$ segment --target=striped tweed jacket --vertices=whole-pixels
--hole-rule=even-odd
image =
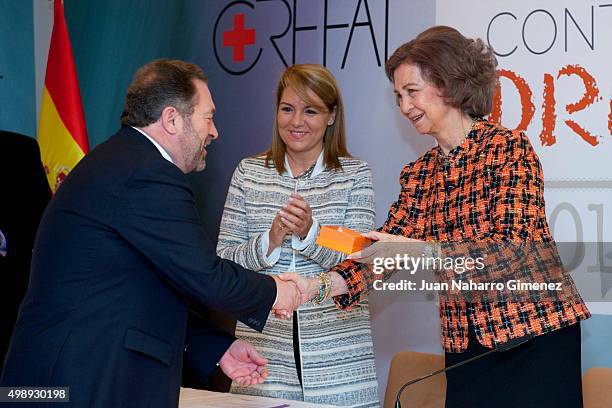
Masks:
[[[343,254],[318,246],[314,241],[297,250],[290,236],[285,237],[278,262],[270,264],[262,251],[261,239],[270,227],[275,215],[297,186],[297,190],[311,206],[314,219],[321,225],[341,225],[363,232],[373,229],[375,218],[371,171],[365,162],[351,158],[341,158],[342,171],[336,171],[325,169],[307,179],[298,181],[287,174],[279,175],[274,166],[266,167],[263,157],[243,159],[233,174],[221,223],[217,252],[221,257],[235,261],[245,267],[270,275],[284,273],[294,262],[296,271],[305,276],[312,276],[327,270],[343,260]],[[296,371],[293,347],[293,321],[277,319],[271,314],[263,333],[257,333],[238,322],[236,336],[251,342],[268,359],[270,376],[263,384],[249,387],[232,386],[232,392],[282,398],[334,405],[362,407],[378,407],[377,382],[374,361],[368,304],[362,301],[350,312],[340,311],[330,300],[321,305],[305,304],[298,311],[298,323],[302,378],[301,387]]]

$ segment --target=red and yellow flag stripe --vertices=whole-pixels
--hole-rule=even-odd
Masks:
[[[38,134],[38,140],[41,152],[41,157],[51,189],[55,192],[63,180],[77,163],[89,150],[86,128],[75,66],[64,15],[63,6],[61,0],[54,0],[54,22],[49,51],[45,81],[42,100]]]

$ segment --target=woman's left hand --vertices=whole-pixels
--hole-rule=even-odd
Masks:
[[[297,193],[292,193],[288,202],[283,205],[283,209],[279,212],[283,224],[295,235],[301,239],[304,239],[307,235],[313,223],[312,216],[312,212],[311,208],[301,195]]]
[[[371,231],[361,235],[372,240],[373,244],[357,252],[348,255],[347,259],[354,260],[363,263],[370,263],[374,258],[383,257],[394,257],[399,251],[397,246],[385,245],[385,243],[424,244],[424,241],[409,238],[402,236],[389,234],[376,231]],[[422,249],[422,245],[411,245],[410,249],[415,250],[420,252]],[[409,252],[404,250],[409,248],[402,248],[402,253]]]

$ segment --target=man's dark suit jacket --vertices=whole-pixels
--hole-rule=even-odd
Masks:
[[[177,405],[186,329],[187,312],[191,302],[226,311],[257,331],[263,329],[276,295],[276,285],[270,277],[247,270],[232,262],[217,257],[213,246],[203,231],[197,212],[193,195],[185,176],[176,166],[164,159],[152,143],[134,129],[125,127],[83,159],[63,183],[45,211],[36,239],[29,287],[20,311],[0,382],[4,386],[70,386],[71,407],[171,407]],[[201,349],[206,345],[207,353],[198,353],[196,367],[211,372],[234,338],[214,328],[199,328],[188,335],[187,342]]]
[[[0,309],[0,368],[4,359],[16,318],[19,306],[25,294],[28,283],[30,265],[36,232],[43,212],[51,197],[50,191],[41,161],[39,148],[36,140],[30,137],[6,131],[0,131],[0,174],[2,178],[0,185],[0,231],[5,236],[7,247],[6,256],[0,256],[0,298],[2,302]]]

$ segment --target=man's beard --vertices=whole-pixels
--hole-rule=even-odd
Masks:
[[[205,143],[205,139],[201,139],[203,140],[200,140],[200,145],[196,159],[195,166],[196,166],[195,171],[203,171],[206,166],[206,162],[203,155],[204,155]]]
[[[191,162],[192,166],[192,171],[203,171],[206,166],[206,163],[204,158],[205,142],[206,138],[201,139],[198,136],[192,125],[190,120],[188,120],[185,127],[186,139],[190,141],[194,139],[199,141],[199,146],[196,152],[192,152],[190,148],[188,153],[192,156]]]

